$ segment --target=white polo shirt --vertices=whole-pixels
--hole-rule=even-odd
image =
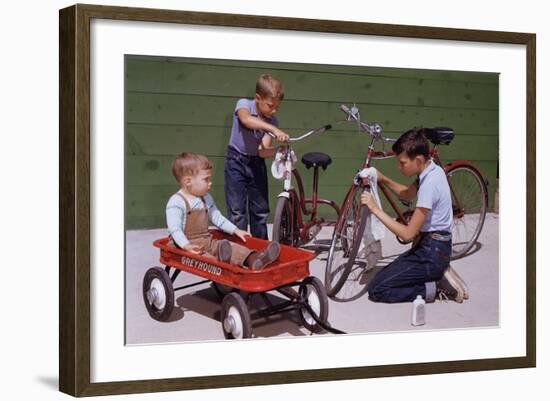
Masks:
[[[444,170],[430,159],[428,165],[420,175],[418,180],[419,186],[417,194],[417,198],[416,207],[420,207],[430,209],[420,230],[421,232],[434,231],[446,231],[451,232],[451,227],[453,219],[451,193]]]

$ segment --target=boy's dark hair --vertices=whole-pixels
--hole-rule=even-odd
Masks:
[[[193,176],[199,173],[201,169],[207,170],[211,170],[213,166],[209,159],[205,156],[200,154],[190,153],[182,153],[176,157],[172,164],[172,172],[178,184],[183,176]]]
[[[429,159],[429,143],[424,133],[424,128],[419,129],[415,128],[406,132],[393,144],[392,149],[395,154],[398,155],[404,152],[411,159],[417,156],[423,156],[426,160]]]
[[[282,101],[284,97],[284,89],[282,83],[276,78],[269,74],[262,74],[258,79],[256,85],[256,93],[262,97],[270,97],[277,100]]]

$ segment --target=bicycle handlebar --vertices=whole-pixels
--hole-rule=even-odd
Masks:
[[[317,133],[321,133],[325,131],[330,130],[333,126],[330,124],[325,125],[325,126],[311,130],[300,136],[299,137],[289,138],[289,142],[294,142],[302,140],[311,135]],[[269,132],[267,132],[268,135],[275,139],[276,137],[273,133]]]
[[[343,103],[340,107],[342,111],[343,111],[347,114],[351,116],[352,115],[353,115],[348,107],[344,104]]]
[[[341,104],[340,109],[347,115],[347,119],[351,121],[352,119],[356,121],[360,129],[370,135],[376,138],[385,142],[395,142],[398,140],[395,138],[389,138],[382,136],[382,127],[378,122],[366,123],[362,122],[360,118],[359,109],[355,106],[350,110],[345,104]]]

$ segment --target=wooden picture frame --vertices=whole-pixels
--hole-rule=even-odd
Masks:
[[[534,34],[380,24],[259,16],[84,5],[77,5],[60,10],[59,22],[60,32],[60,255],[59,356],[60,360],[59,383],[60,391],[75,396],[87,396],[243,386],[336,380],[533,367],[536,361],[536,274],[535,269],[536,219],[536,152],[535,127],[536,113],[535,94],[536,38]],[[526,356],[515,357],[356,367],[208,376],[92,383],[90,371],[91,359],[90,303],[91,291],[90,268],[90,218],[91,214],[90,193],[90,125],[91,121],[90,100],[90,24],[93,19],[100,19],[197,25],[204,26],[233,27],[397,37],[402,38],[433,39],[523,45],[526,49],[527,94],[526,144],[528,153],[526,171],[527,190],[526,239],[526,324],[525,328]]]

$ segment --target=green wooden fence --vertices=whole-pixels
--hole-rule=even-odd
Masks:
[[[298,156],[308,151],[321,151],[331,155],[334,163],[320,176],[320,196],[341,202],[355,172],[362,163],[369,139],[357,132],[353,124],[342,122],[344,115],[339,109],[340,104],[358,104],[363,120],[377,121],[383,126],[385,135],[395,137],[415,126],[447,126],[455,129],[455,138],[450,146],[440,146],[440,154],[444,160],[467,159],[477,165],[489,182],[490,209],[493,203],[498,155],[498,73],[460,72],[302,64],[133,56],[127,56],[125,109],[126,225],[127,229],[165,228],[164,208],[168,199],[178,188],[169,168],[176,154],[187,151],[205,154],[214,162],[214,184],[211,192],[221,210],[226,211],[223,187],[223,167],[225,151],[229,138],[234,107],[238,98],[253,97],[256,79],[262,73],[271,73],[284,83],[285,97],[278,114],[281,128],[293,136],[328,123],[334,124],[333,130],[294,145]],[[399,176],[394,160],[377,161],[377,166],[393,178],[405,182],[405,178]],[[270,177],[269,187],[271,210],[283,185]],[[312,172],[298,165],[309,195]],[[330,210],[321,208],[321,214],[330,215]]]

